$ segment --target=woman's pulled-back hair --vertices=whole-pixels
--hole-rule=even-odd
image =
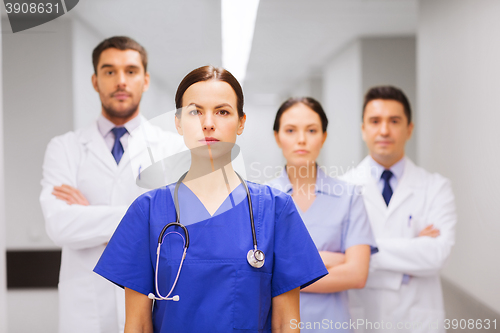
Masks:
[[[182,107],[182,99],[185,92],[190,86],[196,83],[211,80],[216,80],[225,82],[229,84],[235,92],[237,99],[237,110],[240,118],[246,114],[243,112],[244,98],[242,89],[236,78],[228,71],[223,68],[208,65],[195,69],[185,76],[179,85],[175,97],[175,102],[177,110],[176,115],[179,118]]]
[[[322,133],[326,132],[328,123],[328,119],[324,110],[321,105],[318,101],[311,97],[301,97],[299,98],[290,98],[283,103],[278,110],[276,115],[274,124],[273,128],[274,132],[279,132],[280,124],[281,117],[286,110],[299,103],[303,104],[310,108],[313,111],[319,115],[321,121],[322,127]]]

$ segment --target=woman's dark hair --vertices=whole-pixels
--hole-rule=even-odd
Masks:
[[[196,83],[211,80],[211,79],[225,82],[229,84],[235,92],[237,99],[237,107],[238,115],[241,119],[245,114],[243,111],[244,99],[242,88],[236,78],[228,71],[223,68],[211,66],[203,66],[192,71],[183,78],[177,89],[175,97],[175,102],[177,110],[175,116],[180,117],[182,106],[182,99],[185,92],[190,86]]]
[[[301,103],[305,105],[318,114],[320,118],[322,126],[322,133],[326,132],[328,123],[328,119],[320,103],[316,100],[311,97],[301,97],[299,98],[290,98],[283,103],[279,108],[276,115],[274,124],[273,129],[275,132],[279,132],[280,124],[280,120],[284,112],[296,104]]]
[[[130,37],[122,36],[114,36],[103,41],[98,45],[94,48],[92,55],[92,60],[95,74],[97,75],[97,68],[100,56],[104,50],[111,48],[115,48],[123,51],[126,50],[135,50],[140,54],[142,62],[144,68],[144,72],[147,72],[148,56],[146,50],[138,43]]]
[[[410,125],[412,118],[411,113],[412,115],[410,104],[407,97],[402,90],[392,86],[376,86],[369,89],[365,96],[363,105],[362,118],[363,121],[364,117],[366,106],[370,101],[378,99],[389,100],[393,100],[399,102],[403,105],[405,114]]]

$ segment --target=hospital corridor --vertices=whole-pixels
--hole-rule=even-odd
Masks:
[[[139,323],[145,332],[414,332],[500,332],[500,129],[500,0],[4,0],[0,16],[0,333],[128,333]]]

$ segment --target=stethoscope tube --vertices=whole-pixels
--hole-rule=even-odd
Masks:
[[[247,198],[249,207],[249,213],[251,222],[251,226],[253,242],[254,248],[257,249],[257,241],[255,229],[253,213],[252,201],[251,200],[249,190],[247,184],[239,174],[235,172],[235,173],[239,178],[241,182],[245,188],[247,194]]]
[[[180,221],[180,209],[178,199],[178,190],[182,181],[183,181],[188,172],[185,172],[177,182],[174,191],[174,204],[176,212],[176,222],[172,222],[165,225],[159,235],[156,257],[155,282],[155,287],[157,298],[152,292],[147,296],[151,299],[158,300],[170,300],[177,301],[181,298],[177,295],[170,297],[178,281],[183,263],[189,246],[189,234],[187,229]],[[185,235],[184,242],[184,248],[182,257],[176,277],[172,286],[169,292],[166,296],[161,296],[158,285],[158,271],[161,246],[165,236],[167,236],[166,232],[168,228],[173,226],[177,226],[183,229]],[[253,245],[253,249],[249,250],[247,254],[247,260],[250,265],[255,268],[260,268],[264,265],[265,259],[264,252],[258,249],[254,220],[252,203],[249,189],[246,183],[240,175],[235,172],[238,177],[245,188],[247,195],[251,225]],[[179,234],[182,237],[179,232],[171,232]]]
[[[178,222],[172,222],[165,225],[160,234],[158,239],[158,243],[160,246],[163,241],[164,235],[167,229],[172,226],[177,226],[182,228],[184,232],[185,236],[185,248],[187,249],[189,246],[189,234],[186,227],[180,223]]]
[[[151,299],[158,300],[168,300],[179,301],[179,296],[177,295],[169,297],[173,291],[177,283],[181,270],[189,245],[189,235],[188,231],[186,227],[180,223],[180,210],[178,204],[178,189],[182,180],[186,177],[187,173],[186,171],[181,177],[176,184],[174,192],[174,203],[176,211],[177,218],[177,222],[172,222],[165,225],[159,235],[156,257],[155,282],[155,287],[156,293],[158,297],[151,293],[147,296]],[[172,226],[177,226],[182,228],[184,232],[185,236],[184,241],[184,248],[182,257],[177,274],[172,287],[169,292],[166,296],[162,296],[159,290],[158,283],[158,274],[159,262],[161,246],[163,242],[166,230]]]

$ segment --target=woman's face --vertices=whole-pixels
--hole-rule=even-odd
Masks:
[[[227,152],[228,148],[230,150],[236,141],[236,137],[243,132],[246,116],[239,118],[237,108],[237,97],[234,91],[230,85],[223,81],[211,80],[194,83],[184,93],[182,99],[182,110],[180,119],[176,117],[175,121],[178,132],[183,135],[186,146],[193,151],[207,152],[204,148],[196,149],[194,148],[205,147],[210,148],[210,152],[211,156],[219,150],[219,153]]]
[[[307,106],[301,103],[297,103],[288,109],[281,115],[279,131],[275,134],[275,138],[278,145],[282,150],[288,166],[295,166],[297,167],[310,165],[315,162],[326,139],[327,133],[322,131],[322,124],[319,115]]]

